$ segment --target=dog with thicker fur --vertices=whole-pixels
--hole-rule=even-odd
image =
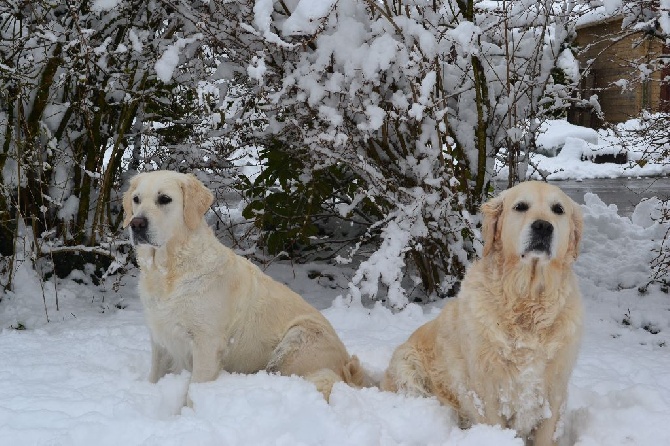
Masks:
[[[482,231],[484,246],[482,258],[474,263],[467,272],[457,298],[446,303],[437,318],[420,327],[394,352],[382,383],[382,389],[418,396],[436,396],[442,403],[455,409],[463,427],[483,423],[514,429],[529,445],[542,446],[555,445],[561,433],[557,426],[566,401],[568,383],[578,352],[582,328],[582,309],[580,293],[572,267],[578,253],[583,224],[581,208],[557,187],[541,182],[525,182],[503,192],[482,206],[484,218]]]
[[[331,325],[322,314],[286,286],[273,280],[256,266],[220,243],[204,219],[205,214],[213,202],[213,195],[194,175],[165,171],[156,171],[135,175],[123,197],[124,227],[129,227],[140,269],[139,292],[151,336],[152,353],[150,379],[153,384],[168,373],[191,370],[191,383],[213,381],[221,371],[249,373],[265,370],[283,375],[300,375],[313,383],[328,401],[334,382],[343,381],[354,386],[365,386],[367,378],[356,356],[350,356]]]

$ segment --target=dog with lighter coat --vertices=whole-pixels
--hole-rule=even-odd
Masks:
[[[420,327],[394,353],[381,384],[383,389],[418,396],[436,396],[442,403],[455,409],[463,427],[480,423],[515,429],[528,445],[543,446],[555,445],[560,437],[559,420],[566,401],[568,381],[576,359],[582,330],[582,309],[580,293],[572,267],[578,253],[583,224],[580,207],[557,187],[541,182],[525,182],[503,192],[482,206],[484,218],[482,233],[484,244],[483,255],[467,272],[457,299],[447,302],[437,318]]]
[[[272,279],[253,264],[220,243],[203,217],[213,202],[213,194],[193,175],[166,171],[156,171],[135,175],[123,197],[124,225],[130,228],[130,234],[140,268],[139,292],[151,336],[151,369],[149,379],[153,384],[168,373],[190,370],[192,384],[214,380],[222,370],[241,373],[252,373],[265,370],[283,375],[299,375],[314,383],[327,401],[334,383],[342,381],[354,386],[363,386],[368,379],[355,356],[350,356],[331,325],[322,314],[286,286]]]

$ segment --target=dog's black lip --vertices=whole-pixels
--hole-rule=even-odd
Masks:
[[[532,240],[528,245],[524,251],[524,255],[535,252],[536,253],[543,253],[549,255],[550,253],[550,242],[543,240]]]
[[[133,245],[137,246],[142,245],[147,245],[155,247],[157,246],[148,239],[145,232],[143,232],[133,231],[131,239],[132,239],[132,241]]]

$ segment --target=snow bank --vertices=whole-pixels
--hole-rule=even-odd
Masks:
[[[639,287],[647,281],[650,273],[649,265],[654,255],[651,250],[663,237],[667,228],[648,219],[643,219],[641,215],[643,211],[660,214],[660,203],[657,199],[643,201],[635,210],[633,220],[643,225],[634,224],[630,218],[618,216],[616,205],[607,205],[595,194],[587,193],[584,197],[585,205],[584,226],[591,229],[590,236],[582,241],[582,252],[577,262],[577,268],[581,271],[583,276],[599,287],[615,290]]]

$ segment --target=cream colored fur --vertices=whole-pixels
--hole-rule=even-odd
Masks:
[[[150,381],[155,383],[166,374],[184,369],[192,371],[191,382],[203,382],[215,379],[221,371],[253,373],[263,369],[285,375],[300,375],[313,382],[327,400],[334,382],[343,381],[355,386],[364,385],[367,378],[355,356],[350,356],[331,325],[320,313],[287,287],[264,274],[260,269],[219,242],[203,218],[213,201],[212,194],[194,176],[166,171],[139,174],[133,178],[123,200],[125,216],[124,226],[132,225],[133,217],[147,218],[147,240],[136,245],[137,259],[141,269],[139,292],[151,334],[152,355]]]
[[[572,265],[577,255],[582,229],[582,218],[580,208],[557,187],[539,182],[526,182],[508,190],[483,205],[484,220],[483,235],[485,245],[483,257],[468,270],[458,297],[447,303],[436,319],[422,326],[395,351],[382,383],[382,389],[423,396],[434,395],[443,403],[455,408],[464,427],[472,424],[483,423],[515,429],[530,445],[541,446],[556,444],[558,438],[557,425],[566,400],[568,382],[578,351],[582,322],[581,298]],[[530,225],[537,220],[549,221],[554,228],[551,249],[549,253],[528,252]],[[520,202],[529,208],[521,212]]]

